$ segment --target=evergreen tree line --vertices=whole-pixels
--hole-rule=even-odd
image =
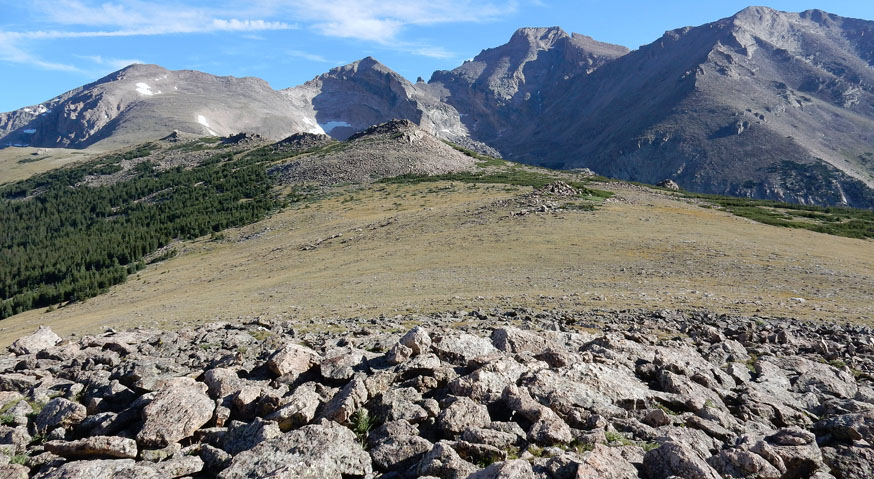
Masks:
[[[154,147],[147,145],[131,152],[68,168],[56,170],[0,188],[0,319],[34,308],[93,297],[145,266],[143,259],[176,238],[191,239],[227,228],[257,221],[281,204],[272,191],[272,183],[262,159],[253,157],[236,159],[229,153],[218,154],[192,169],[177,168],[158,172],[153,164],[147,161],[138,164],[132,178],[107,186],[76,186],[88,175],[116,171],[119,160],[148,155]]]

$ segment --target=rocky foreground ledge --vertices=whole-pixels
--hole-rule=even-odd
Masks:
[[[177,332],[131,330],[64,340],[44,328],[10,346],[11,354],[0,359],[0,477],[54,479],[217,477],[223,479],[262,478],[541,478],[545,479],[604,478],[874,478],[874,391],[870,374],[874,367],[874,331],[865,327],[717,316],[703,313],[633,312],[586,317],[515,310],[349,321],[325,329],[344,332],[303,333],[299,325],[278,322],[216,323]]]

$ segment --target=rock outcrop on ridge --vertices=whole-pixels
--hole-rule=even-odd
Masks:
[[[46,342],[46,329],[17,342],[0,362],[0,476],[14,478],[170,478],[174,477],[263,478],[617,478],[869,478],[874,470],[874,387],[874,332],[869,327],[670,312],[591,313],[575,317],[558,311],[497,310],[335,321],[338,333],[305,332],[306,324],[257,320],[246,323],[216,323],[174,332],[138,329]],[[405,331],[398,326],[412,322],[420,325]]]
[[[323,185],[343,183],[368,183],[381,179],[407,175],[435,175],[473,170],[477,162],[474,158],[457,150],[408,120],[393,120],[369,128],[350,137],[343,142],[323,143],[322,148],[295,157],[270,171],[284,183],[314,182]],[[320,138],[310,136],[308,142],[303,135],[297,135],[270,147],[275,150],[306,151],[313,149],[309,145]]]

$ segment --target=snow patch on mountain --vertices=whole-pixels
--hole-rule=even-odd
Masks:
[[[136,83],[136,91],[140,94],[146,96],[151,96],[156,93],[152,91],[151,86],[143,82]]]
[[[205,127],[209,134],[215,136],[220,136],[213,130],[212,130],[206,117],[202,115],[197,115],[197,122],[203,126]]]

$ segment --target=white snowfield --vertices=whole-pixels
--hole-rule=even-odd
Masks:
[[[162,91],[153,92],[151,86],[143,82],[136,83],[136,91],[140,94],[146,96],[152,96],[156,94],[160,94]]]
[[[206,128],[209,134],[215,136],[220,136],[213,130],[212,130],[206,117],[202,115],[197,115],[197,122]]]
[[[43,105],[37,105],[34,107],[28,107],[22,108],[22,112],[23,111],[27,113],[39,115],[47,113],[52,111]]]

